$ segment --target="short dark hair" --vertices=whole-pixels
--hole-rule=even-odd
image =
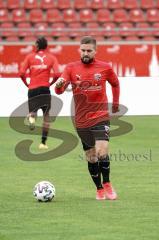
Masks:
[[[46,49],[48,45],[47,41],[45,37],[39,37],[36,41],[36,43],[38,47],[39,51],[41,49]]]
[[[96,39],[90,36],[85,36],[81,39],[80,44],[93,44],[96,48]]]

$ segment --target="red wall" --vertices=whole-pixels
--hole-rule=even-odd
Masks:
[[[155,76],[159,76],[159,45],[155,46],[156,45],[148,45],[107,45],[103,46],[103,45],[98,46],[97,58],[104,61],[111,62],[116,73],[120,76]],[[0,45],[0,77],[18,77],[18,69],[20,64],[23,60],[26,55],[33,50],[32,46],[4,46]],[[73,61],[79,60],[78,46],[74,45],[57,45],[55,46],[50,46],[50,50],[57,58],[60,64],[61,71],[66,63]]]

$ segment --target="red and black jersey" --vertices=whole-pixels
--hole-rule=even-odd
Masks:
[[[20,75],[22,78],[26,76],[27,69],[29,71],[30,83],[28,87],[30,88],[28,89],[32,89],[44,86],[45,87],[49,87],[50,85],[49,81],[51,73],[51,71],[52,69],[54,73],[58,73],[58,62],[55,56],[51,55],[47,50],[40,50],[37,52],[31,53],[28,55],[26,57],[24,61],[21,65],[20,70]]]
[[[106,93],[106,80],[110,83],[112,87],[113,99],[113,104],[118,105],[119,103],[119,81],[110,64],[101,61],[95,60],[89,64],[84,64],[80,61],[74,62],[67,65],[62,74],[61,77],[64,78],[65,83],[63,87],[59,88],[55,88],[56,94],[61,94],[67,87],[69,83],[71,83],[73,92],[75,107],[75,122],[77,128],[85,128],[94,125],[99,122],[104,121],[109,118],[108,109],[108,101]]]

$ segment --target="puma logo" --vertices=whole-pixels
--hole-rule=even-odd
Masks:
[[[46,56],[45,55],[42,57],[38,55],[36,55],[35,58],[40,60],[42,64],[43,62],[44,64],[44,59]]]

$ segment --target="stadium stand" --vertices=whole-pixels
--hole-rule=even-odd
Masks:
[[[15,24],[20,22],[24,22],[28,21],[26,11],[23,9],[14,9],[12,12],[11,16],[12,22],[16,23]]]
[[[38,1],[36,0],[24,0],[24,9],[29,10],[33,9],[37,9],[39,6]],[[23,1],[18,1],[21,2]]]
[[[13,0],[8,0],[7,3],[7,8],[11,10],[16,9],[22,8],[21,7],[21,1]]]
[[[72,8],[72,1],[68,0],[57,0],[57,8],[61,10],[66,9]]]
[[[109,10],[107,9],[101,9],[97,11],[96,14],[96,21],[100,23],[112,22],[110,21],[112,21],[111,16],[111,14]]]
[[[84,34],[92,35],[102,40],[129,40],[133,39],[140,40],[147,39],[158,40],[159,36],[159,0],[82,0],[8,0],[0,0],[0,38],[4,41],[10,41],[10,39],[17,39],[21,41],[31,39],[42,34],[50,38],[48,39],[55,40],[67,39],[74,40],[79,39]]]
[[[52,0],[41,0],[40,4],[40,8],[44,10],[50,9],[57,8],[57,4],[56,1]]]
[[[117,0],[109,0],[107,1],[106,2],[106,8],[107,8],[111,10],[113,10],[123,8],[123,1]]]
[[[140,7],[139,2],[138,0],[125,0],[124,3],[124,5],[123,5],[126,10],[136,9]]]
[[[104,2],[103,0],[92,0],[91,4],[91,8],[94,10],[101,9],[105,7]]]
[[[64,10],[63,11],[62,18],[63,18],[65,23],[76,22],[78,22],[79,21],[78,16],[75,10],[73,9],[66,9]]]
[[[29,36],[33,36],[34,34],[34,33],[31,29],[32,26],[31,23],[27,22],[21,22],[17,24],[17,30],[18,28],[17,34],[19,38],[27,37],[29,34]]]
[[[77,10],[88,8],[90,7],[89,0],[74,0],[73,3],[73,7]]]

